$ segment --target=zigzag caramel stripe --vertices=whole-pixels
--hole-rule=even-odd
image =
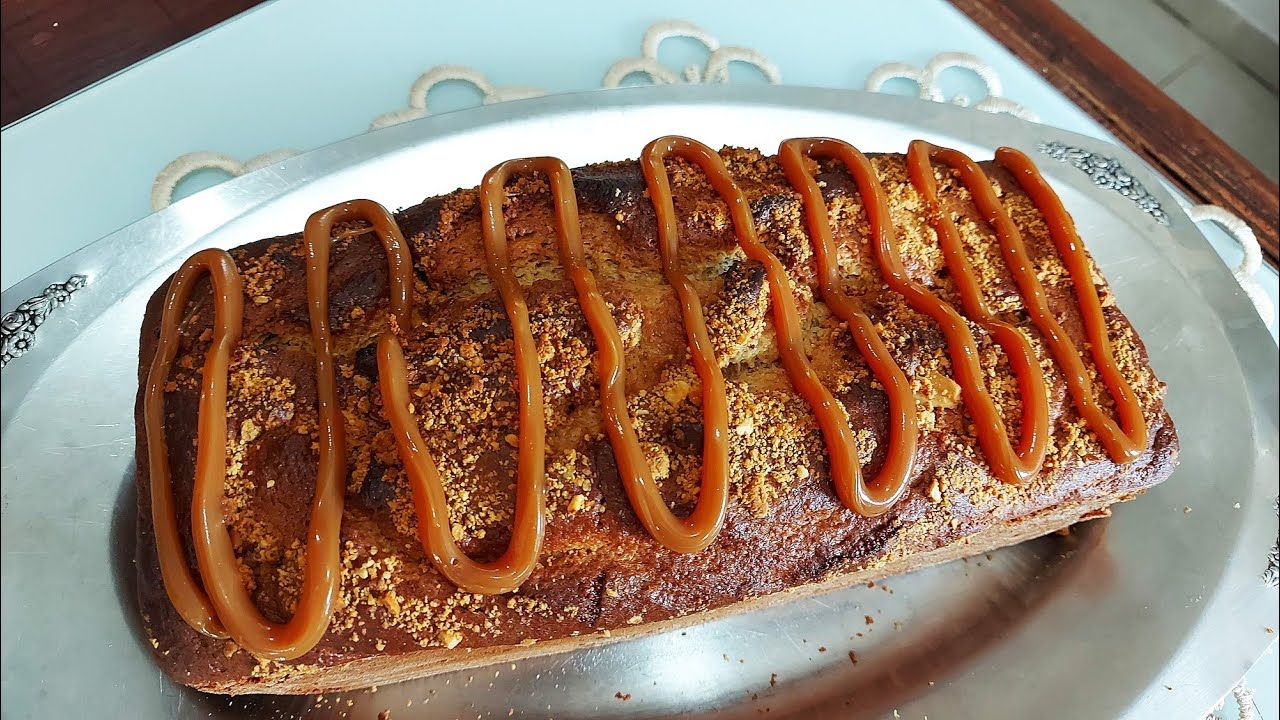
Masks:
[[[1100,374],[1116,406],[1121,421],[1119,426],[1099,407],[1081,355],[1048,307],[1046,294],[1032,267],[1020,232],[993,189],[989,178],[973,160],[957,150],[935,146],[920,140],[912,142],[907,157],[913,183],[932,205],[940,242],[959,248],[959,238],[951,217],[936,209],[936,192],[931,161],[936,160],[957,171],[983,217],[994,230],[1000,250],[1030,316],[1062,371],[1074,405],[1088,426],[1096,433],[1114,462],[1125,463],[1136,459],[1147,444],[1147,428],[1139,402],[1116,365],[1106,331],[1106,326],[1082,244],[1071,219],[1056,194],[1026,155],[1008,147],[997,149],[996,162],[1010,171],[1047,223],[1056,247],[1071,277],[1089,345]],[[966,310],[980,322],[993,322],[979,300],[971,310],[966,296]],[[968,283],[952,269],[961,288]],[[1022,360],[1006,348],[1012,363]],[[965,291],[976,296],[976,282]]]
[[[871,487],[864,482],[856,442],[843,408],[820,380],[806,356],[798,313],[786,271],[781,262],[759,241],[747,199],[728,172],[719,154],[704,144],[688,138],[670,136],[651,141],[642,155],[642,164],[658,217],[660,238],[674,237],[677,225],[669,187],[665,181],[665,169],[658,175],[663,159],[671,154],[697,164],[729,209],[738,244],[749,259],[762,263],[770,289],[772,316],[780,358],[791,383],[812,408],[824,437],[830,460],[830,473],[838,496],[847,507],[867,516],[883,513],[905,493],[915,448],[915,405],[905,378],[890,358],[872,327],[866,345],[877,360],[878,377],[888,378],[895,419],[889,424],[892,429],[889,456],[881,475]]]
[[[340,593],[339,544],[344,498],[345,444],[328,323],[328,260],[334,224],[363,220],[372,226],[387,253],[391,315],[377,342],[380,392],[412,490],[420,540],[438,571],[464,591],[490,594],[514,591],[528,578],[537,562],[545,533],[545,416],[540,369],[525,296],[510,265],[503,205],[510,176],[542,172],[550,182],[560,258],[594,338],[602,418],[631,508],[654,539],[676,552],[698,552],[714,542],[726,515],[728,486],[728,418],[726,390],[696,290],[680,266],[678,223],[665,162],[671,155],[697,164],[729,209],[738,246],[765,269],[780,360],[794,387],[812,408],[826,443],[836,495],[850,509],[867,516],[884,513],[907,492],[919,437],[912,388],[859,304],[841,290],[830,221],[820,188],[806,164],[816,158],[839,160],[852,175],[867,213],[874,255],[887,285],[939,324],[982,449],[998,478],[1020,483],[1038,471],[1046,451],[1048,407],[1044,379],[1026,336],[987,310],[951,218],[939,208],[932,161],[957,169],[984,217],[992,226],[1033,320],[1064,373],[1076,406],[1117,463],[1134,459],[1146,445],[1147,431],[1141,408],[1114,361],[1086,255],[1060,201],[1025,155],[1004,147],[996,154],[1041,212],[1072,277],[1093,358],[1118,410],[1119,425],[1098,407],[1081,357],[1047,308],[1043,289],[1028,266],[1021,237],[981,170],[963,154],[916,141],[908,154],[909,175],[925,202],[967,316],[1005,349],[1018,380],[1023,404],[1020,446],[1015,450],[983,381],[975,342],[964,316],[908,277],[900,259],[883,187],[866,157],[845,142],[821,137],[782,142],[778,157],[789,183],[801,194],[816,261],[819,296],[848,329],[890,402],[889,445],[878,476],[864,481],[853,433],[843,409],[816,375],[806,354],[796,304],[784,266],[758,238],[747,200],[716,152],[692,139],[670,136],[648,144],[639,162],[656,212],[662,270],[679,300],[691,357],[701,382],[704,436],[702,480],[697,503],[688,517],[677,518],[662,499],[627,412],[625,354],[615,321],[587,265],[571,172],[559,159],[543,157],[504,162],[486,173],[480,188],[485,267],[512,324],[519,410],[516,504],[511,541],[501,557],[482,564],[464,555],[451,534],[446,490],[409,407],[406,363],[398,335],[413,330],[412,257],[393,215],[372,200],[356,200],[316,212],[305,229],[307,298],[319,401],[319,465],[307,539],[303,586],[294,617],[282,625],[264,619],[242,583],[222,509],[226,468],[226,403],[230,356],[242,333],[244,290],[232,257],[222,250],[202,250],[183,263],[168,287],[157,346],[143,391],[154,522],[161,573],[170,599],[187,624],[209,636],[232,639],[259,658],[288,660],[310,651],[324,634]],[[177,351],[179,324],[195,283],[206,272],[212,279],[214,334],[202,371],[192,533],[199,583],[186,562],[177,526],[164,426],[164,387]]]
[[[262,616],[243,585],[223,513],[226,466],[226,396],[230,351],[239,341],[243,325],[243,291],[241,277],[230,256],[222,250],[205,250],[191,257],[174,276],[166,296],[159,342],[148,376],[144,411],[148,444],[153,517],[164,585],[179,614],[196,630],[215,637],[229,637],[258,657],[281,660],[293,659],[311,650],[324,634],[340,593],[339,541],[344,500],[346,463],[344,425],[338,400],[328,318],[328,261],[333,224],[364,218],[373,225],[388,254],[392,316],[407,322],[411,299],[411,258],[398,228],[384,208],[369,200],[356,200],[319,211],[308,219],[304,233],[308,306],[317,380],[319,436],[318,476],[308,530],[303,585],[295,614],[286,624],[273,623]],[[212,278],[215,314],[213,343],[203,368],[193,500],[192,539],[204,590],[197,587],[186,565],[176,527],[167,446],[164,435],[164,386],[176,349],[178,327],[193,285],[204,271]]]
[[[1020,483],[1038,470],[1044,458],[1048,419],[1048,405],[1043,376],[1027,341],[1017,330],[1002,323],[988,323],[1004,343],[1020,350],[1009,354],[1022,391],[1023,421],[1020,449],[1013,450],[1003,421],[985,386],[975,338],[960,313],[908,276],[899,256],[885,192],[867,157],[846,142],[825,138],[784,141],[783,146],[789,148],[782,160],[790,182],[804,195],[811,233],[830,239],[831,231],[823,198],[815,179],[802,163],[804,154],[841,161],[856,182],[871,230],[871,243],[881,275],[890,288],[903,296],[912,308],[932,318],[943,332],[956,378],[962,390],[962,398],[977,427],[979,442],[995,474],[1006,482]],[[975,283],[969,263],[958,256],[952,272]]]

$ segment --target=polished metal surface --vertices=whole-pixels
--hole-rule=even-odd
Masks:
[[[51,284],[39,295],[26,299],[11,311],[5,313],[0,321],[0,370],[12,360],[26,353],[34,342],[37,331],[52,312],[66,303],[74,292],[83,287],[88,280],[84,275],[74,275],[63,282]]]
[[[1117,717],[1195,717],[1215,702],[1274,638],[1277,594],[1260,579],[1277,529],[1277,352],[1260,320],[1219,259],[1153,173],[1125,149],[1015,119],[892,96],[788,87],[668,87],[545,97],[436,116],[338,143],[214,187],[96,243],[5,291],[2,306],[11,307],[74,274],[93,278],[41,326],[39,341],[3,369],[3,568],[3,689],[5,716],[193,717],[370,717],[387,708],[397,717],[647,717],[682,713],[706,717],[821,716],[932,718]],[[139,625],[132,563],[135,523],[133,402],[137,386],[137,333],[147,297],[197,247],[232,246],[301,228],[309,212],[357,196],[400,207],[478,180],[487,168],[510,157],[556,154],[571,165],[636,156],[646,141],[665,133],[687,134],[708,143],[774,148],[785,137],[822,134],[845,138],[866,151],[901,151],[917,136],[955,146],[981,159],[1005,143],[1032,153],[1043,143],[1060,143],[1120,161],[1168,215],[1167,225],[1067,163],[1041,158],[1041,168],[1062,196],[1169,388],[1167,403],[1182,437],[1181,467],[1167,483],[1069,537],[1052,536],[981,557],[657,636],[600,648],[327,697],[226,699],[188,691],[161,678]]]

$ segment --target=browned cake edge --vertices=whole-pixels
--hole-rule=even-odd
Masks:
[[[322,674],[288,677],[263,685],[250,685],[240,682],[204,685],[203,690],[234,695],[263,693],[306,694],[359,689],[430,676],[436,674],[581,650],[676,630],[741,613],[765,609],[803,598],[839,590],[1006,547],[1049,534],[1081,521],[1107,515],[1105,508],[1134,497],[1130,494],[1108,496],[1091,503],[1057,506],[968,537],[961,542],[918,554],[907,553],[884,564],[722,607],[666,620],[614,630],[608,636],[597,634],[546,641],[527,646],[505,646],[468,649],[462,652],[440,648],[368,657],[325,669]]]

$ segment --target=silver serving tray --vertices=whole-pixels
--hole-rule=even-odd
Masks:
[[[680,87],[668,86],[553,96],[450,113],[359,136],[216,186],[97,242],[3,292],[5,311],[78,274],[88,279],[60,309],[39,301],[9,325],[43,319],[29,350],[3,369],[3,696],[5,717],[369,717],[389,708],[395,717],[549,717],[696,715],[710,717],[808,716],[974,718],[1198,717],[1236,681],[1274,638],[1278,599],[1261,578],[1277,533],[1277,350],[1254,311],[1208,243],[1151,171],[1126,149],[1009,117],[886,95],[789,87]],[[550,154],[574,164],[636,156],[645,142],[664,132],[771,150],[786,136],[832,134],[869,151],[901,151],[917,136],[955,146],[983,159],[1004,143],[1034,153],[1044,143],[1060,143],[1079,164],[1038,156],[1147,346],[1153,366],[1169,386],[1168,404],[1183,441],[1181,467],[1167,483],[1069,537],[1049,537],[971,560],[661,635],[599,648],[324,698],[219,698],[176,687],[157,672],[139,625],[132,563],[135,527],[133,406],[139,324],[148,295],[191,251],[296,231],[315,208],[358,196],[400,207],[478,180],[487,168],[510,157]]]

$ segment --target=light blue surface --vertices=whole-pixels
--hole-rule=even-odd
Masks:
[[[781,3],[774,0],[739,0],[730,5],[656,0],[640,3],[426,3],[387,0],[357,5],[330,0],[278,0],[220,26],[9,127],[0,132],[0,285],[7,287],[45,265],[149,213],[150,184],[160,168],[182,153],[211,149],[243,159],[278,148],[310,149],[365,131],[374,116],[405,106],[409,84],[426,68],[445,63],[472,65],[498,85],[533,85],[553,92],[597,88],[608,67],[621,57],[639,55],[642,32],[655,21],[680,17],[695,22],[727,44],[751,47],[775,61],[788,84],[860,88],[870,70],[886,61],[906,61],[919,66],[939,51],[958,50],[977,54],[997,70],[1006,96],[1035,111],[1048,124],[1107,139],[1101,127],[944,1],[928,0]],[[1278,717],[1274,652],[1252,673],[1263,718]],[[706,54],[694,41],[674,40],[663,44],[659,59],[672,68],[704,63]],[[447,86],[431,94],[428,106],[436,112],[475,103],[474,93]],[[947,76],[947,95],[960,91],[976,99],[985,93],[973,77],[958,69]],[[1233,241],[1215,229],[1206,234],[1230,264],[1239,260]],[[734,81],[761,82],[760,74],[748,67],[732,66]],[[180,190],[188,192],[221,179],[213,175],[189,179]],[[1274,303],[1277,295],[1276,274],[1268,270],[1260,278]]]
[[[276,148],[309,149],[365,131],[373,116],[405,105],[409,85],[423,70],[440,63],[468,64],[486,73],[495,83],[531,85],[557,91],[598,88],[608,66],[625,55],[639,55],[642,32],[654,21],[684,16],[729,44],[754,47],[780,66],[785,83],[860,88],[869,71],[882,62],[901,59],[920,64],[940,50],[966,50],[985,58],[1001,70],[1007,97],[1019,98],[1064,129],[1098,133],[1092,122],[943,1],[808,3],[744,0],[727,5],[659,0],[642,3],[464,3],[370,2],[355,6],[334,0],[283,0],[262,7],[93,87],[0,133],[3,180],[3,286],[149,212],[148,193],[156,172],[178,155],[195,150],[215,150],[243,159]],[[664,44],[662,56],[684,63],[698,57],[690,40]],[[442,87],[441,107],[459,106],[465,93]],[[956,88],[980,97],[980,92],[963,71],[955,71]],[[752,68],[733,67],[735,77],[759,78]],[[46,260],[33,267],[32,255]]]

